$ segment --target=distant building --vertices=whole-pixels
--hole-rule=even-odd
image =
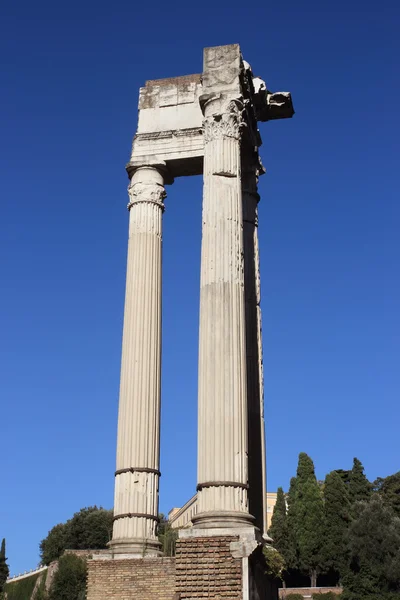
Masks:
[[[181,528],[192,527],[192,517],[197,513],[197,493],[180,508],[172,508],[168,514],[168,520],[172,528],[180,529]],[[271,520],[274,506],[275,506],[277,495],[275,492],[266,492],[267,502],[267,526],[269,530],[271,524]]]

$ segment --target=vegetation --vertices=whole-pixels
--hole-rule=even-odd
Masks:
[[[263,549],[264,559],[265,557],[266,568],[265,572],[270,578],[274,579],[278,579],[282,580],[285,567],[285,562],[283,557],[279,551],[274,548],[270,546],[264,546]]]
[[[86,561],[79,557],[73,554],[66,554],[59,559],[58,568],[54,576],[49,592],[49,600],[84,600],[86,597],[86,582],[87,568]]]
[[[296,477],[292,478],[286,500],[280,487],[269,531],[277,548],[285,559],[283,581],[295,587],[305,586],[304,576],[308,575],[312,586],[316,586],[318,574],[324,585],[343,585],[341,600],[400,600],[400,472],[378,479],[371,485],[364,473],[363,464],[355,457],[352,470],[335,470],[327,475],[322,485],[317,482],[312,461],[306,454],[300,453]],[[338,595],[333,592],[314,594],[313,598],[332,600],[337,600]]]
[[[283,562],[281,573],[281,577],[285,585],[289,576],[287,565],[293,565],[296,559],[295,552],[295,547],[293,541],[293,536],[290,535],[285,496],[282,488],[280,486],[277,491],[277,498],[272,517],[269,533],[273,540],[274,547],[281,555]]]
[[[161,544],[162,550],[165,556],[175,556],[175,551],[176,543],[178,536],[178,530],[172,528],[168,521],[163,514],[160,514],[159,519],[160,519],[158,529],[158,538]]]
[[[399,598],[400,594],[400,520],[391,508],[385,505],[381,497],[377,494],[368,502],[361,502],[356,507],[359,516],[351,524],[349,530],[349,545],[350,561],[349,570],[344,579],[344,585],[343,600],[385,600],[391,598]]]
[[[317,576],[322,566],[322,554],[324,527],[324,507],[321,492],[315,474],[314,465],[310,457],[304,453],[300,452],[295,485],[293,506],[295,510],[292,520],[296,539],[298,562],[300,569],[309,573],[312,587],[316,587]]]
[[[65,523],[57,525],[51,529],[46,538],[40,542],[40,551],[41,561],[47,565],[53,561],[59,559],[65,549],[102,549],[107,547],[107,543],[111,540],[112,533],[113,511],[95,507],[83,508]]]
[[[347,533],[350,521],[350,503],[348,491],[343,480],[337,472],[333,471],[327,475],[325,479],[324,494],[325,528],[322,549],[321,565],[323,565],[325,571],[331,572],[331,573],[336,584],[339,580],[341,575],[345,573],[348,561],[347,538]]]
[[[315,593],[312,595],[312,599],[315,600],[337,600],[342,598],[342,594],[337,594],[331,591],[324,593]]]
[[[40,582],[35,594],[34,600],[48,600],[48,597],[46,591],[46,586],[45,588],[47,576],[47,571],[45,571],[42,575],[40,581]]]
[[[391,507],[398,517],[400,517],[400,471],[396,473],[385,478],[378,478],[374,483],[374,490],[379,494],[383,501],[387,506]]]
[[[7,579],[9,575],[9,568],[7,564],[6,551],[6,543],[4,537],[1,544],[0,555],[0,594],[3,592],[5,585]]]
[[[34,589],[37,581],[41,574],[39,573],[22,579],[18,581],[12,582],[6,584],[5,589],[7,596],[7,600],[28,600],[30,599]]]
[[[290,593],[285,596],[285,600],[304,600],[304,596],[302,594],[298,593]]]
[[[348,486],[350,502],[353,506],[356,502],[363,501],[367,501],[370,499],[372,491],[372,487],[370,483],[366,477],[364,473],[364,468],[361,462],[356,458],[354,458],[352,471],[350,471],[349,480],[349,486]]]

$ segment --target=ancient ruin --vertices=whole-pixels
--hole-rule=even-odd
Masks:
[[[263,80],[253,75],[250,65],[243,60],[238,44],[204,49],[203,74],[149,81],[140,89],[138,126],[127,171],[129,178],[129,235],[115,482],[114,527],[109,556],[102,554],[89,563],[88,600],[131,598],[166,600],[207,597],[249,600],[275,597],[263,573],[261,547],[269,541],[266,534],[264,418],[257,205],[257,180],[264,171],[259,155],[261,140],[257,122],[292,117],[294,112],[289,92],[271,93]],[[162,219],[167,187],[176,177],[204,174],[201,264],[198,405],[198,509],[191,528],[181,531],[175,558],[162,558],[157,536],[159,467],[161,354],[161,315]],[[162,575],[165,585],[156,585]],[[146,568],[149,581],[146,589]]]

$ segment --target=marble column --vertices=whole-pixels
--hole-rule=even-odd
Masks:
[[[201,266],[199,354],[198,435],[198,512],[193,521],[195,527],[204,528],[236,527],[251,524],[253,520],[248,511],[246,349],[245,324],[242,194],[240,172],[240,142],[242,122],[242,105],[240,101],[219,95],[207,99],[203,106],[205,139]]]
[[[242,159],[242,185],[245,292],[246,338],[246,356],[248,419],[248,460],[249,482],[249,511],[255,518],[255,525],[260,529],[261,533],[267,534],[266,513],[266,466],[265,443],[264,403],[261,315],[260,300],[260,278],[258,232],[258,209],[259,195],[257,191],[258,175],[264,172],[257,155],[252,155],[250,148],[247,154]]]
[[[133,174],[129,188],[129,234],[126,289],[119,407],[115,488],[113,537],[110,545],[113,553],[119,555],[139,556],[159,554],[160,545],[157,538],[158,497],[159,483],[160,397],[161,371],[161,261],[163,201],[166,195],[163,176],[155,167],[139,167]]]

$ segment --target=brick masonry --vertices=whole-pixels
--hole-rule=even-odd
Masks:
[[[175,558],[167,558],[163,558],[89,560],[88,565],[87,600],[175,600]]]
[[[183,538],[177,541],[175,558],[114,559],[102,558],[88,561],[88,589],[87,600],[239,600],[243,600],[243,564],[241,558],[234,558],[231,551],[231,543],[239,541],[239,536]],[[278,600],[277,588],[265,576],[265,567],[261,548],[257,549],[253,554],[249,564],[250,586],[250,597],[256,600]]]
[[[205,598],[209,600],[242,600],[242,559],[233,558],[230,549],[230,543],[239,539],[238,537],[205,537],[203,538],[186,538],[178,540],[176,548],[176,600],[199,600]]]

